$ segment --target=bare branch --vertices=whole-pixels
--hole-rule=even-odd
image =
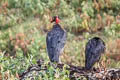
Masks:
[[[69,73],[70,79],[74,79],[78,78],[82,76],[86,77],[86,79],[91,80],[115,80],[118,79],[116,80],[120,79],[120,68],[116,68],[106,69],[102,69],[102,70],[98,72],[96,68],[96,70],[87,71],[83,68],[85,67],[78,67],[80,66],[77,67],[73,65],[67,65],[70,66],[65,68],[70,71],[70,75]],[[20,79],[21,80],[25,80],[25,78],[29,76],[29,78],[30,76],[31,78],[30,73],[34,71],[37,72],[42,71],[43,69],[43,71],[47,70],[47,66],[46,65],[42,66],[43,65],[43,61],[41,60],[40,59],[37,63],[39,64],[31,66],[29,68],[21,74],[19,75]],[[62,67],[66,64],[59,64],[58,63],[57,68],[62,69],[64,68]]]

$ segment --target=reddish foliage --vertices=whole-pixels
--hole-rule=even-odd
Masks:
[[[34,39],[28,40],[26,40],[26,38],[25,34],[21,33],[19,33],[17,34],[16,35],[13,39],[13,37],[10,37],[10,40],[8,46],[8,47],[13,49],[10,50],[15,52],[14,53],[16,54],[16,50],[19,48],[21,48],[21,49],[26,57],[27,55],[28,49],[28,45],[32,44],[30,43],[34,41]],[[14,47],[12,47],[12,46],[13,46]],[[10,52],[9,51],[9,53],[10,53]],[[15,56],[15,55],[14,54],[14,56]]]
[[[118,61],[120,61],[120,39],[116,39],[118,40],[113,41],[112,45],[111,43],[107,46],[109,46],[109,49],[107,53],[107,57],[109,57],[111,59]],[[110,42],[111,42],[111,41],[110,40]]]

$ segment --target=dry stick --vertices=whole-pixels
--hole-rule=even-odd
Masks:
[[[77,67],[73,65],[67,65],[70,67],[65,67],[67,68],[65,69],[70,71],[70,75],[69,75],[71,79],[73,79],[83,76],[87,78],[89,80],[119,80],[120,78],[120,68],[114,68],[108,69],[104,69],[99,72],[93,70],[91,71],[87,71],[82,67]],[[47,66],[42,67],[44,66],[42,66],[44,62],[41,60],[40,59],[37,63],[37,65],[31,66],[25,71],[20,75],[19,74],[20,80],[24,79],[26,75],[33,71],[40,71],[45,70],[43,71],[47,70]],[[62,67],[66,64],[59,64],[58,63],[57,68],[62,69],[64,68]]]

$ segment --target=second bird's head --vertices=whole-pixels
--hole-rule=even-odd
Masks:
[[[50,19],[51,23],[54,22],[57,24],[60,22],[60,18],[58,16],[54,16]]]

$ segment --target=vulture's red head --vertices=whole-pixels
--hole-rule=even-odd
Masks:
[[[55,17],[52,17],[50,21],[52,22],[50,23],[55,22],[57,25],[60,21],[60,18],[57,16],[53,16]]]

